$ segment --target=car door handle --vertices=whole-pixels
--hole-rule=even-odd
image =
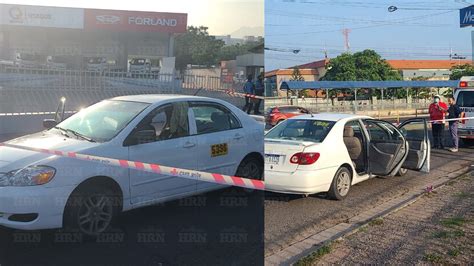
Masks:
[[[244,136],[238,133],[236,135],[235,133],[234,139],[240,139],[244,137]]]
[[[191,142],[187,142],[183,144],[183,147],[186,148],[191,148],[196,146],[196,144]]]

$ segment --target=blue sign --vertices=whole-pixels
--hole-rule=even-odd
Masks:
[[[474,5],[471,5],[471,6],[464,8],[460,10],[460,27],[463,27],[474,26]]]

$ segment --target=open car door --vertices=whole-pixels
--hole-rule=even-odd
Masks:
[[[368,151],[368,173],[372,175],[381,176],[393,176],[398,172],[408,155],[408,144],[403,135],[395,126],[388,122],[380,120],[367,119],[363,120],[368,136],[369,136],[367,145]]]
[[[428,127],[426,119],[422,118],[414,118],[416,119],[411,119],[404,122],[399,126],[399,129],[405,138],[409,145],[409,149],[407,158],[402,165],[402,168],[423,172],[428,173],[430,169],[430,155],[431,149],[430,142],[428,134]]]

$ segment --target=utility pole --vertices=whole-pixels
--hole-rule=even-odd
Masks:
[[[343,36],[344,34],[344,41],[345,51],[348,52],[350,51],[350,49],[349,34],[351,33],[351,29],[345,28],[342,31]]]

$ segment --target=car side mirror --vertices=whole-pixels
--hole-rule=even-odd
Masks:
[[[133,132],[124,142],[124,146],[130,146],[147,143],[154,142],[156,138],[156,134],[155,130],[151,129],[144,129],[142,130],[138,130]]]
[[[44,119],[43,122],[43,127],[47,129],[50,129],[56,126],[57,124],[56,120],[54,119]]]

